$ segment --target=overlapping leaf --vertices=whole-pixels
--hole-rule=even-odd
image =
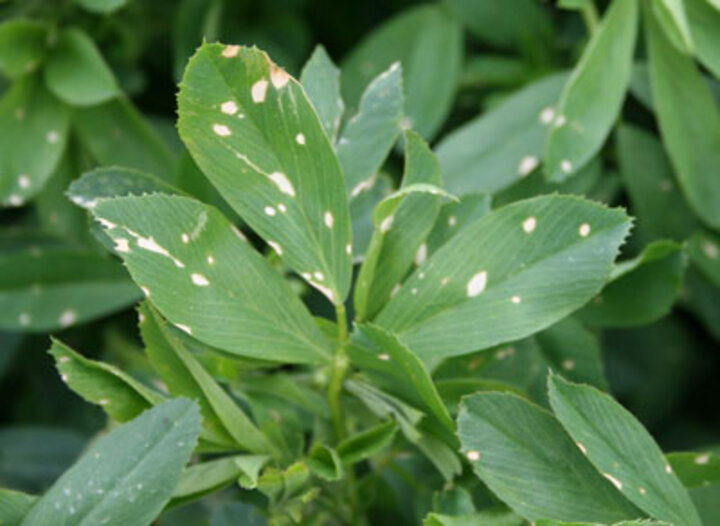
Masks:
[[[344,178],[331,144],[319,118],[299,83],[270,61],[266,54],[254,48],[214,44],[203,46],[190,61],[183,80],[179,97],[179,125],[180,134],[199,166],[235,210],[262,236],[273,246],[286,263],[335,303],[343,302],[349,289],[351,269],[351,232]]]
[[[556,322],[581,306],[598,292],[610,275],[613,261],[630,225],[628,217],[622,212],[571,196],[545,196],[508,205],[477,220],[466,227],[433,255],[405,283],[374,321],[398,335],[401,341],[425,360],[463,354],[527,336]]]
[[[710,4],[712,0],[682,0],[689,20],[690,30],[695,46],[696,52],[701,62],[714,74],[716,78],[720,78],[720,10]]]
[[[33,71],[37,68],[45,57],[47,48],[48,27],[45,23],[34,20],[17,18],[6,21],[0,25],[0,70],[9,77],[14,78]]]
[[[344,110],[344,104],[340,92],[340,71],[331,60],[323,46],[318,45],[301,72],[300,81],[304,88],[309,99],[315,108],[327,134],[333,144],[337,141]]]
[[[605,15],[601,26],[594,35],[565,87],[557,107],[557,116],[549,136],[544,158],[546,175],[550,181],[561,181],[583,167],[599,150],[613,126],[622,106],[630,79],[638,22],[638,0],[614,0]]]
[[[151,301],[166,318],[201,341],[231,353],[264,359],[302,363],[325,361],[329,355],[329,345],[313,322],[311,316],[280,275],[248,244],[240,237],[232,225],[215,209],[184,197],[159,195],[125,197],[101,201],[92,209],[113,239],[133,278],[146,292]]]

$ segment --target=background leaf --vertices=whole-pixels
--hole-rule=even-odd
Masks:
[[[46,53],[48,28],[44,23],[38,21],[26,19],[14,19],[3,22],[0,26],[0,72],[11,78],[18,77],[35,70],[45,58]]]

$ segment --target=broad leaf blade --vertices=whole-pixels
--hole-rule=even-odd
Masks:
[[[545,196],[508,205],[481,218],[467,226],[434,254],[410,277],[377,317],[374,322],[397,334],[403,343],[425,360],[463,354],[527,336],[557,322],[595,296],[610,275],[614,258],[629,229],[630,221],[624,212],[571,196]]]
[[[299,83],[272,62],[266,54],[257,49],[214,44],[202,46],[190,62],[183,80],[179,97],[179,128],[181,136],[199,166],[230,204],[260,235],[273,244],[285,262],[335,303],[342,303],[349,289],[351,270],[351,232],[345,184],[341,168],[319,118]]]
[[[15,18],[6,21],[0,25],[0,71],[9,77],[14,78],[33,71],[38,67],[45,57],[47,45],[48,28],[46,24],[38,21],[19,18]]]
[[[720,111],[709,88],[692,59],[676,50],[663,34],[654,16],[646,16],[652,93],[662,138],[676,171],[680,185],[692,208],[705,223],[716,228],[720,227],[720,177],[718,173],[720,165]]]
[[[458,432],[463,450],[470,461],[476,474],[490,489],[516,512],[531,521],[541,518],[552,518],[557,520],[611,522],[641,516],[641,512],[620,495],[607,480],[597,473],[553,416],[546,411],[514,395],[494,393],[484,393],[465,397],[458,419]]]
[[[711,6],[711,0],[683,0],[690,26],[690,30],[694,42],[697,55],[702,63],[713,73],[716,78],[720,79],[720,10]]]
[[[101,524],[131,524],[139,526],[149,525],[157,516],[168,501],[180,477],[181,471],[191,454],[196,442],[200,428],[200,417],[196,406],[187,400],[178,399],[163,403],[97,441],[80,460],[61,477],[33,508],[21,526],[44,526],[48,524],[59,526],[95,526]]]
[[[322,45],[318,45],[301,72],[300,81],[304,88],[310,101],[315,108],[327,134],[333,144],[337,139],[344,111],[344,104],[340,92],[340,71],[333,62]]]
[[[609,396],[589,386],[569,383],[557,375],[551,375],[548,380],[550,401],[554,411],[563,426],[577,442],[594,466],[620,491],[632,502],[655,518],[677,524],[700,526],[700,519],[686,491],[673,472],[656,443],[635,417]]]
[[[92,211],[108,227],[106,231],[115,241],[133,279],[146,290],[152,302],[165,317],[201,341],[231,353],[252,357],[297,363],[324,362],[329,356],[328,343],[314,324],[310,315],[282,277],[250,245],[240,238],[232,225],[215,209],[185,197],[158,195],[127,197],[100,201]]]
[[[638,22],[638,0],[614,0],[605,15],[602,24],[591,40],[568,82],[558,103],[556,120],[549,136],[544,158],[547,178],[552,181],[562,181],[582,167],[598,152],[613,126],[621,108],[630,79]]]
[[[24,518],[29,512],[38,499],[36,496],[31,495],[7,489],[0,489],[0,523],[4,526],[19,526]]]

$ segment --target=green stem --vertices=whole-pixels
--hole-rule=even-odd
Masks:
[[[336,306],[336,319],[338,335],[337,347],[334,354],[331,370],[331,376],[327,393],[331,414],[333,424],[337,441],[342,440],[347,434],[341,400],[343,385],[348,368],[348,360],[346,352],[347,336],[347,318],[345,306],[341,304]]]
[[[596,32],[599,25],[599,18],[597,10],[593,0],[589,0],[582,5],[581,12],[584,22],[591,37]]]

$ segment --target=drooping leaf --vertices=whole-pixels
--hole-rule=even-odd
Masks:
[[[459,78],[462,58],[462,33],[460,24],[448,7],[439,3],[432,5],[417,6],[404,11],[368,35],[350,54],[342,65],[342,87],[344,98],[350,108],[357,108],[363,91],[370,81],[397,61],[402,65],[406,97],[405,112],[409,119],[409,125],[427,140],[432,139],[450,110]]]
[[[76,107],[73,111],[73,125],[78,134],[81,143],[100,165],[129,167],[155,175],[167,181],[174,171],[175,162],[171,151],[160,136],[130,102],[123,98],[116,98],[99,105],[87,107]]]
[[[470,460],[476,475],[502,500],[513,510],[530,521],[545,518],[568,521],[612,522],[642,516],[642,512],[636,508],[614,489],[611,483],[603,478],[588,461],[553,416],[544,410],[512,394],[500,393],[481,393],[464,398],[458,419],[458,434],[466,457]]]
[[[633,234],[649,240],[669,237],[678,241],[686,238],[697,228],[698,222],[677,187],[670,163],[662,146],[655,136],[631,125],[623,124],[617,130],[617,144],[620,172],[631,201],[633,211],[637,218],[636,230]]]
[[[176,395],[192,397],[198,403],[205,419],[211,421],[209,427],[222,435],[228,433],[234,443],[254,453],[267,453],[273,449],[267,439],[238,405],[220,386],[183,344],[179,336],[159,315],[156,311],[147,305],[142,305],[140,311],[144,315],[140,326],[147,353],[152,364],[171,392]]]
[[[351,230],[345,184],[341,168],[319,118],[299,83],[270,61],[269,57],[257,49],[214,44],[202,46],[188,64],[179,95],[179,128],[181,136],[199,166],[229,203],[251,227],[272,244],[285,262],[335,303],[341,303],[348,293],[351,271]]]
[[[440,210],[442,175],[438,162],[427,145],[415,132],[406,131],[405,170],[401,189],[379,203],[374,212],[375,228],[366,257],[358,277],[354,297],[357,320],[371,319],[382,307],[410,268],[414,260],[421,265],[427,254],[427,245],[422,244],[430,232]]]
[[[63,475],[32,509],[21,526],[43,526],[50,524],[61,526],[87,526],[104,524],[129,524],[147,526],[153,521],[167,502],[195,445],[200,429],[200,417],[197,408],[189,400],[177,399],[162,403],[95,442],[79,461]]]
[[[581,168],[599,151],[613,126],[622,106],[630,79],[638,22],[638,0],[614,0],[608,9],[599,28],[594,34],[564,89],[556,110],[557,115],[549,135],[544,157],[546,177],[552,181],[562,181]]]
[[[544,196],[508,205],[485,216],[467,226],[434,254],[410,277],[377,317],[375,323],[395,333],[401,341],[424,360],[435,359],[463,354],[527,336],[553,324],[581,306],[598,292],[610,275],[613,260],[629,228],[629,218],[620,210],[614,210],[573,196]]]
[[[37,500],[36,496],[31,495],[20,492],[7,489],[0,489],[0,525],[7,526],[20,526],[23,519],[28,513]]]
[[[333,144],[337,141],[344,110],[344,104],[340,92],[340,71],[330,58],[322,45],[317,45],[310,58],[304,66],[300,77],[300,81],[305,90],[310,101],[315,108],[325,131]]]
[[[436,149],[448,190],[457,194],[463,194],[468,192],[495,193],[528,175],[539,166],[549,129],[555,118],[555,107],[567,78],[567,74],[559,73],[535,82],[506,99],[503,103],[455,130],[441,140]]]
[[[302,363],[324,362],[329,356],[329,345],[313,322],[308,312],[283,279],[251,246],[238,236],[237,231],[217,210],[187,197],[157,195],[101,200],[92,211],[106,227],[106,231],[114,240],[134,280],[145,289],[154,306],[170,321],[203,342],[234,354],[264,359]]]
[[[68,112],[59,101],[44,88],[36,76],[30,75],[16,81],[0,101],[0,128],[3,132],[0,136],[0,203],[5,206],[20,206],[40,190],[57,166],[65,148],[69,124]]]
[[[379,74],[366,88],[360,101],[358,112],[343,128],[336,150],[346,178],[346,184],[351,196],[367,186],[382,165],[400,133],[404,101],[402,75],[402,69],[397,61],[387,70]]]
[[[36,246],[0,256],[0,325],[3,329],[44,332],[67,327],[105,315],[130,305],[140,297],[140,292],[128,277],[121,265],[109,258],[99,254],[61,247],[48,247]]]
[[[648,324],[659,319],[668,313],[681,292],[682,280],[686,264],[686,258],[681,245],[668,241],[657,241],[647,246],[640,255],[633,259],[616,265],[610,282],[596,298],[579,313],[580,318],[590,325],[608,327],[619,327]]]
[[[675,49],[664,35],[653,16],[646,16],[652,93],[663,142],[669,154],[681,187],[690,205],[701,219],[710,226],[720,227],[720,178],[717,174],[720,166],[720,111],[706,83],[692,59]]]
[[[578,444],[578,446],[602,475],[606,477],[625,497],[654,518],[676,524],[700,526],[700,519],[686,491],[673,472],[656,443],[634,416],[609,396],[592,387],[569,383],[557,375],[551,375],[548,381],[551,406],[563,426]]]
[[[695,50],[700,60],[716,78],[720,79],[720,10],[710,4],[712,0],[682,0],[689,20],[690,32],[695,43]]]
[[[73,390],[87,401],[101,406],[103,410],[115,420],[119,422],[123,422],[133,419],[146,410],[162,401],[163,397],[145,386],[127,374],[112,365],[102,362],[87,359],[59,341],[54,340],[49,352],[55,359],[57,368],[63,381]]]
[[[49,90],[60,99],[69,104],[79,106],[91,106],[107,101],[120,93],[113,75],[91,38],[82,29],[72,28],[61,31],[57,38],[57,42],[51,50],[44,70],[45,80]]]
[[[33,71],[41,64],[45,57],[47,46],[48,27],[45,23],[34,20],[15,18],[6,21],[0,25],[0,72],[11,78],[18,77]]]

